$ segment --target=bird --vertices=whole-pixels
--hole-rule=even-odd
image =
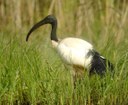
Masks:
[[[104,57],[99,54],[94,48],[92,44],[87,41],[84,40],[79,38],[73,37],[68,37],[61,40],[59,40],[56,33],[57,31],[57,20],[55,16],[53,15],[49,15],[45,17],[45,18],[38,22],[34,25],[32,27],[29,31],[26,38],[26,41],[28,41],[29,37],[33,31],[40,27],[41,26],[46,24],[50,24],[51,26],[51,32],[50,37],[53,48],[55,49],[64,63],[65,64],[71,66],[73,69],[71,73],[72,74],[74,83],[75,83],[76,79],[79,78],[83,77],[85,70],[88,71],[89,75],[96,74],[100,75],[101,76],[105,75],[107,68],[109,68],[112,72],[113,68],[113,64],[108,60]]]

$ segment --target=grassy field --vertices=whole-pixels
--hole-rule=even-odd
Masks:
[[[0,72],[0,105],[128,105],[128,4],[127,0],[84,0],[32,0],[31,2],[26,0],[13,0],[13,2],[8,0],[1,0],[0,5]],[[78,37],[88,41],[93,44],[95,49],[99,52],[105,57],[109,59],[114,65],[114,69],[115,73],[113,79],[108,72],[104,78],[100,78],[99,76],[95,75],[90,78],[87,73],[81,82],[77,84],[75,91],[72,85],[70,72],[70,68],[64,65],[55,50],[52,48],[49,36],[50,30],[50,26],[44,26],[36,31],[32,33],[32,34],[28,42],[25,41],[26,35],[31,26],[35,23],[43,18],[49,14],[53,14],[57,17],[58,23],[58,38],[62,38],[71,36],[74,37]]]
[[[71,80],[70,71],[65,67],[56,53],[52,48],[49,37],[46,31],[43,36],[37,32],[32,35],[29,42],[25,42],[25,39],[27,31],[24,31],[19,34],[19,33],[8,31],[4,31],[0,33],[1,38],[0,39],[0,105],[27,105],[31,104],[36,105],[127,105],[128,103],[128,51],[127,47],[128,43],[128,38],[124,38],[117,47],[113,42],[114,38],[110,37],[107,39],[103,39],[105,43],[101,40],[97,41],[99,36],[93,38],[93,43],[94,47],[103,55],[112,61],[115,67],[115,74],[113,80],[108,73],[106,77],[102,78],[102,79],[97,76],[93,76],[90,79],[86,73],[81,83],[78,83],[73,95],[73,91]],[[81,38],[86,39],[86,34]]]

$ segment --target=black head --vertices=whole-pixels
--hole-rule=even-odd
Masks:
[[[49,15],[42,20],[35,24],[30,30],[27,35],[26,40],[27,42],[28,40],[28,39],[31,33],[35,30],[41,26],[45,24],[52,24],[52,25],[56,23],[57,23],[57,22],[56,18],[52,15]]]
[[[45,25],[46,24],[52,24],[56,22],[57,21],[56,17],[53,16],[53,15],[49,15],[43,19]]]

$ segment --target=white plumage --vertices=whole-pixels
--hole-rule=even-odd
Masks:
[[[56,49],[61,58],[66,64],[70,65],[74,68],[73,75],[76,80],[76,77],[83,75],[84,70],[87,69],[89,73],[89,74],[96,73],[102,75],[105,73],[106,69],[107,66],[111,68],[109,69],[113,69],[113,65],[107,60],[104,57],[100,56],[100,54],[94,50],[92,45],[88,42],[84,40],[78,38],[74,38],[70,37],[64,39],[60,41],[58,39],[56,33],[57,25],[57,21],[55,17],[51,15],[48,15],[48,16],[39,22],[34,25],[31,29],[27,35],[26,41],[27,41],[31,33],[36,29],[41,26],[45,24],[51,24],[52,28],[51,32],[51,36],[50,36],[53,47]]]
[[[56,45],[57,52],[58,52],[60,56],[63,60],[64,61],[68,64],[71,65],[76,65],[81,66],[87,68],[88,68],[92,59],[92,56],[87,57],[89,56],[88,55],[89,51],[93,49],[92,45],[89,43],[81,39],[75,38],[66,38],[64,39],[58,43],[57,47]]]

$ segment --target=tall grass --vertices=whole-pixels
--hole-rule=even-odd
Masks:
[[[13,2],[5,0],[1,0],[0,8],[0,23],[1,21],[0,30],[0,105],[27,105],[31,104],[36,105],[98,105],[128,105],[128,66],[128,29],[127,20],[128,16],[128,12],[127,1],[125,0],[122,2],[119,0],[118,1],[112,0],[103,1],[95,0],[86,1],[82,0],[74,1],[65,0],[63,1],[59,0],[45,1],[38,0],[34,0],[30,3],[29,1],[21,1],[16,5],[17,1],[13,0]],[[64,65],[54,49],[51,47],[49,38],[50,28],[44,26],[37,31],[36,30],[30,38],[28,43],[25,42],[25,38],[29,28],[37,21],[43,18],[46,14],[50,14],[52,13],[57,17],[58,21],[58,37],[62,38],[68,36],[79,37],[91,42],[94,46],[101,54],[107,58],[114,64],[114,68],[115,74],[112,79],[108,72],[105,77],[101,79],[101,78],[95,75],[89,79],[88,74],[85,74],[84,78],[80,83],[78,82],[75,90],[73,90],[72,79],[70,73],[70,68],[64,66]],[[26,11],[25,13],[24,8]]]
[[[75,90],[73,90],[70,73],[69,69],[66,69],[56,53],[52,48],[48,39],[46,42],[47,36],[42,37],[40,40],[36,40],[32,38],[27,44],[25,41],[25,35],[19,37],[19,33],[9,33],[5,31],[0,33],[1,38],[0,41],[0,99],[0,104],[4,105],[8,104],[14,105],[12,104],[18,105],[16,104],[23,105],[25,104],[50,105],[58,104],[63,105],[65,104],[70,105],[75,105],[79,104],[82,105],[86,104],[89,105],[93,104],[106,105],[127,105],[128,95],[128,76],[127,78],[128,73],[127,69],[128,61],[128,53],[126,48],[128,43],[127,39],[123,40],[120,46],[116,47],[113,43],[112,39],[106,41],[107,43],[100,48],[100,45],[95,48],[99,49],[101,53],[112,61],[115,67],[115,74],[112,79],[108,72],[107,76],[101,79],[100,77],[96,76],[89,78],[86,73],[84,77],[80,83],[78,82]],[[41,35],[37,32],[34,33]],[[21,34],[25,34],[23,31]],[[92,40],[97,40],[96,38]]]

